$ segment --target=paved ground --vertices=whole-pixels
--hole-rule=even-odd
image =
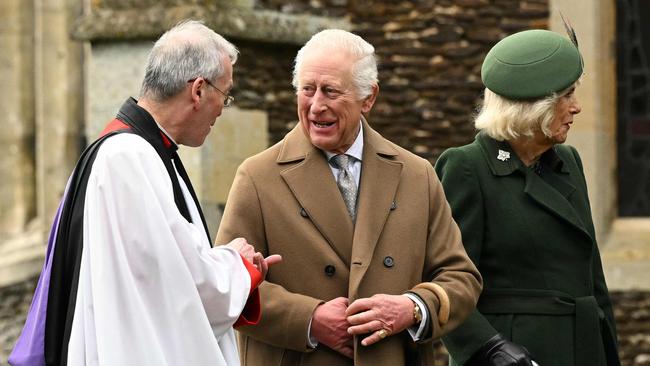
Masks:
[[[0,289],[0,365],[7,365],[7,358],[14,344],[22,329],[35,287],[36,278],[19,284]]]
[[[622,366],[650,366],[650,220],[617,220],[612,231],[613,235],[608,239],[601,249],[606,276],[612,294],[617,322]],[[37,278],[0,289],[0,366],[5,366],[7,358],[22,328],[31,300]],[[447,363],[443,361],[438,361],[439,366]],[[440,352],[439,359],[443,359],[444,355]]]
[[[601,247],[601,251],[606,279],[610,290],[650,290],[650,219],[619,219],[614,221],[610,236]]]

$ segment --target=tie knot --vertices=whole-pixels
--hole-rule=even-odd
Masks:
[[[346,170],[348,169],[349,161],[349,156],[345,154],[334,155],[330,160],[332,161],[333,165],[339,169]]]

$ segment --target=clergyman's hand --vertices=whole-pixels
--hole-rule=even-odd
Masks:
[[[338,297],[318,306],[314,312],[311,325],[311,336],[315,338],[318,342],[338,352],[351,359],[354,357],[353,352],[353,339],[351,334],[347,331],[349,324],[346,319],[346,310],[348,303],[348,299],[344,297]]]
[[[253,259],[253,263],[257,269],[261,272],[263,281],[266,277],[268,270],[269,266],[273,265],[282,261],[281,255],[275,254],[269,256],[265,258],[260,252],[255,252]]]
[[[229,243],[224,246],[231,248],[235,250],[245,259],[251,263],[254,263],[255,248],[251,245],[243,238],[236,238]]]

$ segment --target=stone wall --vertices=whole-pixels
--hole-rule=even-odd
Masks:
[[[611,293],[617,324],[617,328],[619,344],[619,351],[623,366],[650,365],[650,292],[630,291],[615,291]]]
[[[283,138],[285,133],[293,127],[296,119],[295,94],[291,83],[293,58],[300,47],[292,45],[270,45],[247,41],[234,40],[240,51],[240,56],[234,69],[234,87],[232,93],[236,99],[235,105],[243,109],[249,109],[264,110],[268,115],[270,145]]]
[[[78,131],[83,112],[81,91],[82,77],[82,45],[70,39],[68,25],[80,13],[81,5],[80,0],[2,0],[0,4],[0,13],[3,21],[0,25],[0,66],[0,110],[4,116],[0,123],[0,144],[5,148],[0,158],[0,257],[0,286],[22,281],[34,275],[42,261],[46,232],[66,183],[67,177],[79,155]]]
[[[380,94],[369,118],[374,128],[391,140],[433,162],[445,148],[464,144],[472,140],[475,133],[472,122],[472,117],[481,94],[480,67],[484,55],[494,43],[510,33],[529,28],[546,28],[548,24],[548,0],[432,0],[393,2],[369,0],[346,1],[338,0],[289,2],[278,0],[263,0],[256,3],[258,7],[280,11],[329,16],[349,16],[354,31],[374,45],[379,58]],[[271,113],[278,118],[270,118],[270,131],[273,142],[280,139],[296,117],[293,99],[283,92],[279,98],[284,106]],[[286,89],[290,90],[290,74],[283,70],[279,74],[286,78]],[[236,72],[245,75],[247,69],[241,65]],[[290,49],[285,49],[282,54],[295,55]],[[289,59],[278,64],[288,67]],[[237,89],[242,90],[244,85],[238,85]],[[256,91],[259,96],[267,93]],[[258,59],[257,63],[265,63]]]
[[[25,229],[29,221],[36,215],[35,192],[35,153],[34,149],[35,133],[34,113],[33,106],[35,101],[33,84],[24,81],[30,80],[34,61],[34,53],[31,46],[34,41],[33,28],[35,23],[28,15],[34,6],[30,2],[16,0],[0,1],[0,13],[5,14],[0,29],[0,48],[4,49],[0,57],[0,86],[3,93],[0,99],[0,107],[3,117],[0,121],[0,143],[3,147],[4,152],[0,158],[0,174],[3,182],[0,186],[0,239],[0,254],[3,241],[19,234]]]

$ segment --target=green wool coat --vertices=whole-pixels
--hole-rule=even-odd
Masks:
[[[476,309],[461,326],[442,339],[450,354],[450,365],[464,364],[480,346],[498,332],[506,338],[526,347],[538,364],[559,366],[618,365],[615,325],[611,303],[603,274],[600,256],[596,241],[582,164],[577,151],[572,146],[556,145],[542,155],[537,171],[523,165],[508,143],[497,141],[480,132],[473,143],[445,151],[436,163],[435,169],[442,183],[454,217],[460,227],[465,248],[484,278],[484,289]]]

